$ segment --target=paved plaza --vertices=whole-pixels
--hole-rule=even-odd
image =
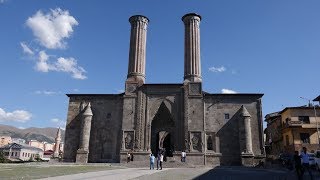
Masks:
[[[218,167],[213,169],[211,168],[169,168],[161,170],[150,170],[147,168],[137,168],[117,169],[104,171],[84,173],[62,176],[54,177],[45,179],[49,180],[53,180],[57,179],[62,180],[82,180],[86,179],[97,180],[107,179],[120,180],[124,179],[145,180],[155,179],[168,180],[172,179],[177,180],[193,179],[200,180],[243,180],[241,179],[250,180],[258,179],[261,180],[293,180],[297,179],[293,171],[278,170],[272,169],[261,169],[238,167]],[[314,180],[320,179],[320,173],[314,171]],[[304,179],[306,180],[310,179],[306,173]]]

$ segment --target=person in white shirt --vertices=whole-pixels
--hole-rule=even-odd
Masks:
[[[163,155],[162,153],[160,156],[160,170],[162,170],[162,165],[164,156]]]
[[[183,151],[181,153],[181,162],[185,162],[186,158],[186,153],[187,152]]]
[[[306,170],[307,170],[310,176],[311,180],[313,180],[313,176],[309,165],[309,160],[310,156],[307,152],[307,148],[305,147],[303,147],[303,150],[300,155],[302,159],[302,167],[303,165],[302,178],[305,171]]]

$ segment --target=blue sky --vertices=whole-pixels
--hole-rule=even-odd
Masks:
[[[301,96],[312,99],[319,95],[320,37],[320,1],[315,0],[301,1],[286,0],[198,1],[150,1],[146,0],[126,1],[80,1],[0,0],[0,59],[1,63],[0,80],[0,123],[24,128],[33,126],[40,127],[55,127],[64,125],[67,115],[68,98],[65,93],[100,93],[113,94],[123,91],[126,77],[128,62],[130,26],[128,19],[131,15],[140,14],[147,16],[150,20],[147,37],[146,83],[181,83],[183,79],[183,37],[184,29],[181,18],[185,13],[196,12],[202,16],[201,27],[201,56],[203,83],[203,89],[208,92],[217,93],[234,91],[238,93],[264,93],[263,101],[263,114],[281,110],[285,107],[304,105],[308,101],[298,98]]]

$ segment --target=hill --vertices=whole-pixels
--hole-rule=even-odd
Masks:
[[[4,125],[0,125],[0,136],[10,136],[13,138],[18,138],[25,139],[27,142],[31,140],[44,141],[49,143],[53,143],[55,139],[56,135],[58,129],[56,128],[49,127],[45,128],[40,128],[32,127],[24,129],[20,129],[12,126]],[[61,130],[62,137],[62,141],[64,141],[65,130]]]

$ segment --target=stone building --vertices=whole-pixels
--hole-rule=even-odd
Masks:
[[[317,129],[317,121],[319,121],[320,111],[320,107],[306,106],[302,106],[300,107],[285,107],[282,111],[266,115],[267,128],[265,130],[268,148],[267,149],[267,154],[275,158],[281,153],[289,153],[293,154],[295,150],[296,151],[301,151],[302,147],[307,147],[308,151],[316,151],[319,147],[319,139]]]
[[[128,72],[125,84],[125,92],[121,94],[67,94],[69,101],[65,139],[64,160],[70,162],[125,162],[127,152],[132,152],[136,161],[145,161],[150,153],[156,153],[160,150],[165,150],[165,156],[180,158],[181,150],[186,150],[188,161],[196,164],[217,165],[221,164],[230,165],[251,165],[256,161],[261,160],[264,156],[261,101],[263,94],[219,94],[209,93],[202,90],[202,83],[200,59],[200,27],[201,15],[191,13],[183,16],[182,20],[185,28],[184,57],[184,81],[176,84],[151,84],[145,83],[146,48],[146,36],[149,19],[141,15],[136,15],[129,18],[131,29]]]

